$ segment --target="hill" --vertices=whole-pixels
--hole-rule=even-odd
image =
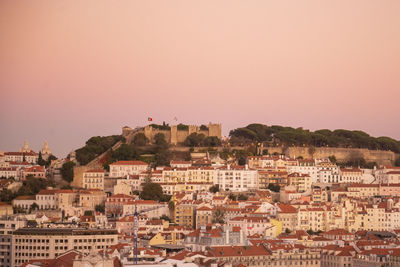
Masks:
[[[384,150],[391,151],[395,153],[400,153],[400,141],[394,139],[389,137],[373,137],[362,131],[353,131],[341,129],[332,131],[327,129],[312,131],[301,128],[297,128],[278,126],[275,125],[271,126],[260,124],[250,124],[245,127],[235,129],[230,131],[230,141],[232,145],[243,145],[258,142],[265,142],[271,145],[292,146],[336,147],[343,148],[364,148],[372,150]]]

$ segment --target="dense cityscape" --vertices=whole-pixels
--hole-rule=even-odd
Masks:
[[[204,0],[198,1],[110,0],[0,0],[0,267],[344,267],[400,267],[400,0],[354,0],[342,1],[301,0],[291,1],[252,0]]]
[[[305,145],[301,146],[288,145],[282,134],[268,132],[269,127],[255,124],[233,130],[228,138],[221,135],[221,124],[171,126],[165,124],[134,128],[123,127],[121,136],[97,137],[90,138],[84,147],[74,150],[65,158],[56,159],[46,141],[39,152],[31,151],[27,140],[18,151],[0,152],[1,197],[0,210],[0,266],[96,266],[100,261],[105,266],[216,266],[400,266],[400,171],[398,155],[391,150],[369,150],[365,148],[334,147]],[[266,138],[257,142],[248,134],[262,128]],[[332,132],[341,137],[361,133],[341,130]],[[291,141],[304,140],[304,135],[291,136]],[[393,148],[397,148],[398,142],[392,139]]]

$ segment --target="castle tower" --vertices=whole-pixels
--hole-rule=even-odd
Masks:
[[[170,130],[171,136],[170,143],[173,145],[177,145],[178,141],[178,137],[177,136],[178,132],[177,127],[176,125],[172,125]]]
[[[31,150],[29,147],[27,140],[25,140],[24,143],[23,147],[20,149],[20,152],[25,152],[23,153],[27,152],[30,152]]]
[[[41,151],[43,157],[43,155],[50,155],[51,153],[51,151],[48,145],[48,142],[46,141],[45,140],[44,145]]]
[[[210,123],[208,124],[209,132],[209,136],[215,136],[219,138],[220,140],[222,137],[222,131],[221,127],[222,128],[220,123],[216,124]]]

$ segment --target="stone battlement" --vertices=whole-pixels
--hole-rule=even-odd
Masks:
[[[222,138],[222,125],[219,123],[210,123],[206,125],[207,129],[201,129],[201,126],[197,125],[188,125],[187,129],[178,129],[178,125],[171,125],[169,129],[159,129],[152,126],[148,125],[143,128],[139,128],[133,129],[127,126],[122,128],[122,135],[130,141],[132,141],[134,134],[141,132],[145,134],[152,144],[154,142],[154,138],[156,134],[160,133],[164,134],[166,141],[173,145],[176,145],[184,142],[189,135],[193,133],[202,134],[207,137],[211,136],[215,136],[220,139]]]

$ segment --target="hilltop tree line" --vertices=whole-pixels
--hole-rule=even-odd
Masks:
[[[230,131],[230,142],[234,145],[241,145],[250,144],[256,142],[269,142],[273,144],[277,144],[287,146],[308,146],[321,147],[325,146],[334,147],[357,148],[365,148],[373,150],[389,150],[400,154],[400,141],[387,137],[373,137],[362,131],[353,131],[341,129],[332,131],[327,129],[312,131],[301,128],[297,128],[278,126],[269,126],[261,124],[250,124],[247,126]]]
[[[118,149],[108,152],[102,163],[107,170],[110,163],[120,160],[141,160],[157,166],[162,165],[168,165],[172,157],[172,153],[168,150],[169,146],[164,134],[159,133],[154,136],[153,144],[150,144],[150,140],[146,137],[144,133],[137,133],[130,144],[124,143]],[[103,137],[98,136],[90,138],[86,143],[86,145],[76,151],[76,159],[81,165],[85,165],[98,156],[110,149],[114,144],[123,139],[123,137],[115,135]],[[192,147],[213,147],[221,145],[221,140],[214,136],[207,137],[203,134],[191,133],[184,142],[184,145]],[[63,167],[62,173],[65,180],[70,181],[72,176],[73,163],[70,163]],[[158,125],[157,128],[164,129],[170,126],[167,125]],[[186,129],[187,125],[180,124],[177,128]],[[201,129],[206,129],[206,126],[202,125]]]
[[[113,145],[124,138],[120,135],[113,135],[111,136],[102,136],[104,137],[98,136],[92,137],[86,142],[85,146],[76,150],[76,158],[78,162],[82,165],[85,165],[91,161],[95,158],[103,153],[113,146]]]

